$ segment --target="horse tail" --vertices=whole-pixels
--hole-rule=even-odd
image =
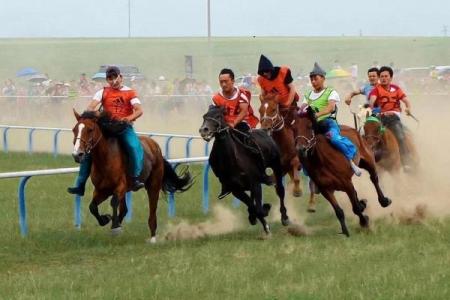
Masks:
[[[173,193],[177,191],[183,192],[188,190],[193,184],[193,180],[191,174],[187,168],[182,171],[180,175],[177,174],[172,166],[168,161],[164,159],[164,167],[163,184],[162,188],[164,192],[168,192]]]

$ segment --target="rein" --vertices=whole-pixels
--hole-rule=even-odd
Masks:
[[[90,138],[89,142],[87,142],[83,139],[80,137],[81,138],[77,138],[74,140],[79,140],[83,143],[85,144],[86,148],[86,152],[87,154],[91,153],[91,151],[95,148],[102,138],[102,135],[100,135],[98,139],[97,139],[95,143],[93,143],[93,137]]]
[[[317,143],[316,135],[315,134],[313,130],[312,133],[312,137],[310,138],[305,137],[307,136],[300,135],[295,138],[295,144],[296,144],[298,139],[302,139],[306,141],[306,145],[304,148],[306,154],[312,150],[313,150]]]
[[[279,131],[283,129],[285,124],[284,118],[282,117],[281,116],[279,112],[279,107],[277,104],[277,108],[275,113],[273,116],[269,116],[266,114],[267,108],[266,109],[263,116],[261,118],[261,124],[264,120],[268,120],[272,122],[272,125],[270,130],[275,132]]]

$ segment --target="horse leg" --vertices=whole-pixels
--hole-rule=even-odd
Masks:
[[[289,218],[287,214],[287,209],[286,209],[284,200],[285,198],[285,191],[282,180],[282,173],[281,166],[277,167],[276,165],[273,165],[272,168],[274,171],[274,173],[276,181],[275,187],[277,195],[279,198],[280,202],[280,206],[281,222],[283,226],[286,226],[290,224]]]
[[[261,184],[255,184],[252,189],[251,192],[251,198],[254,202],[256,205],[256,215],[259,220],[261,223],[266,234],[270,234],[270,228],[265,219],[266,216],[268,216],[271,206],[270,204],[266,203],[263,206],[262,201],[262,191]]]
[[[111,230],[113,234],[119,233],[121,230],[121,228],[118,215],[119,200],[119,196],[117,194],[113,194],[112,198],[111,199],[111,204],[110,202],[113,211],[112,220]]]
[[[293,191],[293,196],[296,197],[301,197],[302,195],[302,190],[300,184],[300,179],[299,172],[300,162],[298,157],[297,155],[290,161],[290,165],[291,169],[290,168],[289,173],[290,177],[293,182],[294,186]]]
[[[318,187],[317,186],[312,180],[313,179],[309,178],[309,187],[310,193],[308,205],[307,212],[314,213],[316,212],[316,200],[315,195],[317,192]]]
[[[383,192],[380,187],[379,182],[378,175],[374,164],[367,161],[363,158],[361,158],[359,166],[368,171],[370,175],[370,179],[372,182],[376,190],[379,202],[382,207],[386,207],[390,205],[392,202],[389,198],[385,197]]]
[[[344,212],[337,202],[333,192],[329,190],[325,190],[321,189],[322,194],[329,202],[332,206],[339,221],[341,226],[342,232],[342,234],[347,235],[345,236],[349,237],[349,233],[347,227],[345,223],[345,216]]]
[[[108,224],[109,223],[111,219],[111,215],[108,214],[104,215],[100,215],[98,209],[98,205],[104,201],[108,198],[108,195],[100,192],[96,190],[95,189],[93,198],[89,206],[89,209],[91,213],[97,220],[100,226],[104,226]]]
[[[156,243],[157,218],[157,207],[159,198],[159,194],[161,189],[161,183],[162,177],[158,180],[157,178],[153,178],[153,180],[148,188],[146,186],[149,203],[149,212],[148,225],[150,230],[151,236],[149,242],[153,244],[154,243]]]
[[[256,214],[256,209],[254,203],[251,199],[244,191],[240,190],[233,190],[232,194],[237,198],[247,205],[249,214],[248,219],[251,225],[255,225],[257,221]]]
[[[364,209],[365,210],[366,206],[366,202],[363,200],[359,200],[357,194],[357,193],[353,185],[354,184],[349,184],[346,188],[345,192],[348,196],[350,200],[352,205],[353,213],[357,215],[359,217],[360,221],[360,226],[365,228],[369,226],[369,218],[368,216],[363,214]]]
[[[119,224],[122,224],[123,220],[126,215],[128,211],[128,209],[126,203],[125,195],[121,197],[119,203],[119,214],[118,218],[119,220]]]

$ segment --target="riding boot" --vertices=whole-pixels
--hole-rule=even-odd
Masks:
[[[138,177],[132,177],[131,186],[131,190],[133,191],[137,191],[145,186],[145,184],[140,181]]]
[[[80,168],[78,176],[76,180],[76,183],[74,187],[70,187],[67,189],[68,193],[73,194],[79,195],[80,196],[84,196],[85,190],[85,185],[90,175],[92,160],[91,156],[87,153],[84,158],[81,162],[80,164]]]

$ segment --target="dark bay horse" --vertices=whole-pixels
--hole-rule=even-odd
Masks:
[[[253,130],[249,132],[241,132],[231,128],[225,123],[224,116],[224,107],[210,106],[209,110],[203,117],[204,121],[199,130],[202,137],[206,142],[215,138],[209,159],[210,165],[215,175],[219,178],[220,182],[231,190],[233,195],[247,205],[248,209],[250,224],[255,225],[258,219],[261,223],[265,232],[269,235],[270,231],[269,225],[266,223],[265,218],[268,214],[270,209],[270,204],[262,204],[262,191],[261,184],[271,184],[271,179],[266,173],[266,168],[272,168],[274,175],[276,192],[279,198],[280,202],[281,221],[283,225],[289,225],[289,220],[284,202],[285,191],[282,182],[282,171],[279,151],[277,146],[264,130]],[[245,192],[250,190],[250,196]]]
[[[74,144],[80,145],[73,151],[74,158],[78,161],[82,160],[86,154],[92,155],[91,179],[95,188],[92,201],[89,206],[90,211],[95,217],[100,225],[104,226],[112,220],[112,232],[119,232],[121,228],[121,223],[127,212],[125,197],[126,192],[131,190],[131,179],[127,173],[127,158],[119,143],[117,138],[105,136],[99,125],[97,114],[93,112],[85,112],[80,116],[75,110],[74,113],[78,123],[73,127],[74,138]],[[180,177],[175,172],[169,162],[164,159],[159,145],[149,137],[139,137],[144,151],[144,166],[140,178],[145,185],[149,201],[149,213],[148,224],[151,234],[149,242],[156,243],[157,218],[156,213],[160,190],[167,192],[185,191],[192,185],[191,174],[186,170]],[[112,196],[111,204],[113,211],[113,215],[100,215],[98,209],[99,205],[110,196]]]
[[[288,173],[294,185],[293,190],[293,197],[301,197],[302,191],[300,184],[300,180],[299,171],[301,167],[295,146],[295,138],[292,125],[285,122],[294,123],[295,119],[290,120],[289,117],[285,119],[285,115],[290,114],[287,109],[284,111],[280,110],[275,94],[268,94],[263,98],[261,100],[261,105],[259,109],[261,124],[261,129],[268,130],[273,139],[280,149],[283,174],[283,176]]]
[[[366,207],[366,202],[358,199],[357,193],[352,182],[353,172],[349,163],[342,153],[333,147],[324,134],[321,133],[317,123],[313,109],[309,106],[304,110],[300,111],[298,120],[295,124],[296,134],[296,144],[302,165],[319,189],[321,193],[329,202],[332,206],[339,221],[342,229],[342,233],[349,237],[349,233],[345,221],[345,216],[334,195],[334,191],[341,191],[345,192],[351,201],[353,212],[359,217],[361,227],[369,227],[369,220],[368,216],[363,214]],[[386,207],[391,204],[391,200],[385,197],[379,185],[374,156],[364,141],[355,129],[345,126],[341,127],[346,131],[345,135],[354,143],[358,150],[358,156],[356,164],[368,171],[372,182],[376,190],[379,202],[382,207]]]

